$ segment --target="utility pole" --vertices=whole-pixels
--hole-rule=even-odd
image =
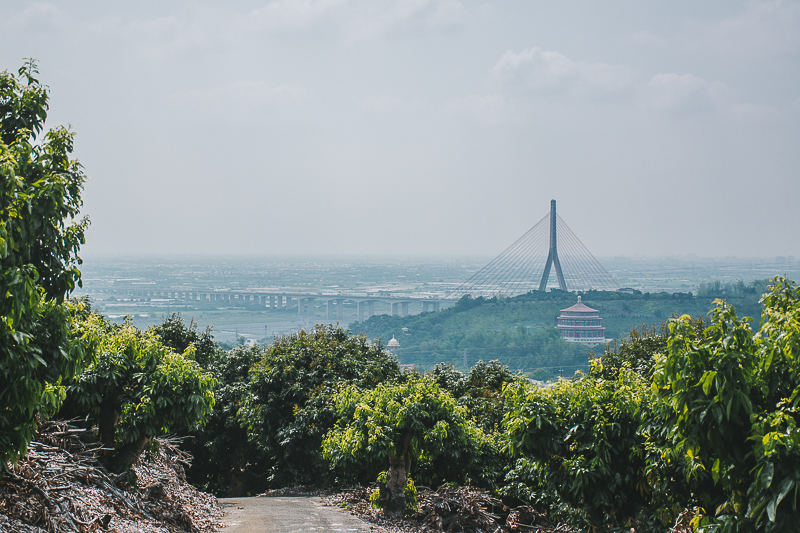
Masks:
[[[556,273],[560,289],[566,291],[567,289],[557,253],[557,234],[556,227],[557,223],[556,206],[556,200],[551,200],[550,225],[550,243],[548,256],[539,287],[539,292],[544,292],[550,275],[551,264],[555,266]]]
[[[468,353],[466,348],[463,353],[463,362],[464,366],[467,371],[469,370],[468,363]]]

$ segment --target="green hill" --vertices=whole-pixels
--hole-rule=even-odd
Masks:
[[[760,297],[766,286],[766,281],[757,281],[749,285],[735,284],[703,286],[698,296],[691,293],[639,293],[594,291],[574,293],[558,290],[542,293],[535,291],[512,298],[462,298],[454,306],[438,312],[429,312],[406,317],[383,315],[374,316],[362,322],[354,322],[348,327],[354,332],[361,332],[386,344],[394,336],[401,345],[395,352],[401,364],[416,364],[419,370],[426,371],[441,362],[452,362],[455,367],[465,371],[479,360],[497,359],[516,371],[522,371],[541,379],[588,369],[589,348],[563,341],[554,326],[561,310],[576,303],[578,294],[582,296],[583,303],[598,310],[606,328],[606,339],[623,337],[634,327],[657,324],[674,315],[705,315],[714,305],[715,298],[723,298],[737,309],[738,315],[759,318],[761,310]],[[593,349],[600,354],[602,345]]]

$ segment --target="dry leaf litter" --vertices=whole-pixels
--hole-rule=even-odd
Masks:
[[[419,510],[412,515],[399,519],[391,519],[378,510],[370,508],[369,497],[373,489],[363,488],[333,494],[322,498],[325,504],[348,509],[352,514],[388,533],[433,533],[437,532],[492,533],[528,532],[533,533],[573,533],[579,530],[549,520],[546,512],[540,512],[530,506],[508,507],[484,490],[468,487],[454,488],[443,486],[436,490],[420,489],[418,493]],[[687,510],[678,517],[667,533],[689,533],[693,531],[690,522],[695,515],[695,510]],[[303,487],[306,492],[311,492],[311,488]],[[631,533],[635,533],[635,528],[631,528]]]
[[[455,488],[444,486],[435,490],[420,489],[417,496],[420,507],[416,513],[401,519],[390,519],[379,510],[372,509],[369,502],[369,496],[372,490],[364,488],[339,493],[322,498],[326,504],[346,508],[354,515],[390,533],[428,533],[437,532],[490,533],[527,532],[556,533],[575,531],[562,524],[556,524],[549,520],[546,515],[528,506],[510,508],[484,490],[470,487]]]
[[[104,532],[127,533],[175,533],[179,532],[200,533],[214,531],[220,527],[222,510],[215,497],[197,490],[186,482],[184,468],[189,466],[190,456],[180,451],[171,439],[157,439],[159,445],[156,452],[147,454],[133,469],[137,477],[136,488],[129,486],[127,476],[110,474],[98,461],[103,448],[91,438],[92,430],[78,427],[63,421],[48,421],[41,425],[34,441],[30,444],[28,453],[0,479],[0,531],[19,533]]]

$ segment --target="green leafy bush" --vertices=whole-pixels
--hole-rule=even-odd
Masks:
[[[435,366],[430,373],[433,380],[452,395],[460,405],[466,407],[470,416],[476,424],[486,432],[495,432],[499,430],[505,413],[504,401],[502,392],[505,385],[518,380],[507,366],[496,360],[485,362],[480,360],[465,374],[457,370],[450,364],[441,363]]]
[[[35,417],[40,412],[45,414],[57,411],[63,399],[62,379],[68,379],[80,371],[84,354],[82,344],[71,337],[72,316],[64,300],[80,281],[78,249],[83,242],[88,219],[78,220],[82,201],[80,196],[85,178],[81,165],[69,156],[73,149],[73,133],[60,126],[39,137],[47,116],[49,95],[47,89],[37,80],[38,71],[34,61],[28,60],[15,75],[6,71],[0,73],[0,294],[0,444],[0,470],[24,453],[33,435]]]
[[[246,428],[242,426],[237,418],[237,414],[249,392],[248,378],[251,367],[265,356],[263,350],[255,346],[236,346],[229,351],[217,350],[208,358],[207,370],[212,373],[218,384],[214,390],[215,406],[203,425],[197,425],[188,432],[189,438],[183,444],[183,448],[193,456],[192,466],[187,475],[189,480],[197,486],[220,496],[239,496],[264,490],[267,484],[264,474],[267,466],[262,448],[249,440]]]
[[[622,366],[626,365],[648,380],[651,379],[656,359],[656,354],[662,354],[666,352],[669,334],[668,323],[664,322],[659,326],[650,326],[643,324],[638,328],[633,328],[623,340],[611,342],[605,345],[604,351],[601,356],[602,365],[592,368],[593,375],[607,379],[614,379]]]
[[[180,353],[185,352],[190,346],[194,347],[194,359],[215,378],[216,385],[213,392],[215,400],[213,409],[204,422],[196,425],[178,435],[185,438],[181,447],[193,457],[191,468],[187,472],[187,478],[195,486],[219,496],[240,496],[262,490],[267,486],[262,474],[264,469],[263,454],[259,448],[247,439],[247,431],[238,421],[237,414],[247,393],[249,384],[248,377],[250,368],[263,357],[263,350],[256,345],[248,346],[241,344],[224,350],[215,342],[210,326],[200,333],[192,320],[187,325],[179,313],[172,313],[159,324],[149,329],[165,345]]]
[[[701,335],[690,323],[689,317],[685,316],[671,323],[668,354],[657,366],[654,375],[654,387],[658,395],[658,409],[672,445],[684,454],[690,479],[703,480],[709,476],[713,476],[713,484],[696,497],[706,509],[715,509],[714,514],[743,517],[747,510],[746,494],[752,466],[750,435],[750,415],[755,412],[751,397],[754,392],[754,380],[758,359],[753,334],[746,320],[739,320],[732,308],[720,301],[720,307],[713,311],[709,327]]]
[[[339,388],[349,385],[362,389],[372,388],[380,383],[399,377],[399,366],[394,356],[383,350],[379,344],[371,345],[364,336],[354,336],[342,328],[319,325],[309,332],[305,331],[279,338],[251,369],[248,393],[239,412],[239,419],[247,429],[248,437],[264,454],[267,467],[267,478],[272,487],[287,484],[321,483],[328,479],[328,465],[322,458],[321,447],[323,436],[334,425],[335,419],[332,397]]]
[[[704,530],[777,532],[795,529],[799,518],[797,508],[800,477],[800,435],[796,430],[798,395],[800,388],[798,361],[800,342],[800,293],[793,283],[776,277],[763,299],[764,305],[760,331],[754,334],[747,321],[738,318],[733,308],[720,301],[712,314],[710,324],[700,335],[685,316],[671,323],[668,355],[657,365],[654,375],[654,388],[658,396],[657,409],[665,422],[670,444],[685,457],[688,477],[701,485],[692,496],[700,511],[695,524]]]
[[[748,491],[750,499],[750,515],[758,526],[769,532],[786,530],[797,525],[800,520],[797,509],[800,492],[800,433],[798,429],[800,394],[800,289],[786,279],[777,278],[763,299],[764,307],[761,330],[756,338],[760,356],[755,379],[765,397],[766,410],[751,417],[753,452],[755,464],[753,482]]]
[[[431,484],[447,481],[465,482],[470,473],[480,468],[481,448],[492,445],[478,427],[470,420],[466,409],[458,404],[452,396],[427,377],[416,375],[401,383],[383,383],[370,390],[361,390],[351,385],[335,395],[334,399],[339,420],[323,440],[323,455],[344,479],[371,478],[388,466],[384,482],[380,483],[380,504],[386,514],[401,517],[410,504],[405,493],[409,476]]]
[[[187,325],[179,313],[172,313],[159,324],[150,328],[150,331],[156,335],[164,345],[171,348],[178,353],[184,353],[190,345],[194,347],[194,358],[204,369],[211,365],[211,360],[218,350],[210,326],[201,332],[197,332],[197,325],[193,320]]]
[[[522,496],[531,496],[550,507],[556,516],[580,527],[629,526],[648,504],[647,493],[645,437],[639,431],[649,403],[650,392],[647,382],[627,367],[622,367],[614,380],[592,377],[586,377],[573,381],[563,380],[551,387],[541,388],[517,382],[506,387],[505,398],[509,411],[505,419],[506,449],[520,460],[508,477],[509,485],[506,491]]]
[[[112,324],[96,313],[92,313],[79,324],[82,338],[91,351],[87,367],[68,387],[68,400],[76,407],[92,414],[97,420],[100,438],[106,447],[118,449],[110,463],[112,467],[119,470],[125,469],[137,460],[151,438],[179,428],[187,428],[204,419],[210,412],[214,404],[213,389],[215,384],[212,375],[205,372],[193,359],[194,347],[190,346],[182,355],[164,346],[152,332],[140,332],[127,321],[123,325]]]

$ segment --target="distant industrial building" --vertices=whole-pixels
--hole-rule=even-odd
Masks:
[[[589,307],[581,302],[581,296],[578,296],[578,302],[574,305],[568,308],[561,310],[561,314],[557,320],[558,325],[556,327],[560,330],[561,336],[564,340],[571,342],[576,342],[588,345],[601,344],[607,342],[605,338],[605,329],[602,325],[602,319],[599,315],[599,311]]]

